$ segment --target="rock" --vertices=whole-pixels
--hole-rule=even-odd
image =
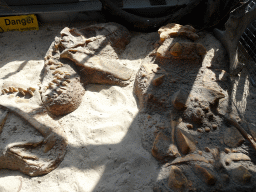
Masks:
[[[168,39],[157,49],[157,53],[156,54],[158,58],[174,59],[185,60],[197,61],[201,61],[203,57],[206,53],[206,50],[202,44],[195,43],[189,42],[185,42],[178,40]]]
[[[209,127],[205,127],[205,132],[210,132],[211,129]]]
[[[212,124],[212,128],[215,130],[216,130],[218,126],[216,124]]]
[[[244,166],[240,166],[234,169],[232,169],[232,177],[235,181],[240,183],[243,184],[249,183],[251,181],[252,175]]]
[[[176,146],[172,143],[170,138],[162,132],[159,132],[157,135],[153,144],[152,150],[152,154],[155,158],[159,160],[164,161],[168,160],[173,159],[180,156],[179,152]]]
[[[174,94],[172,97],[172,103],[175,108],[179,110],[183,110],[187,108],[187,105],[186,105],[189,94],[188,92],[183,89],[181,89],[175,93]]]
[[[225,132],[224,133],[224,142],[228,147],[233,148],[240,146],[245,140],[238,130],[234,127],[230,127],[232,128],[226,128]]]
[[[201,165],[196,164],[195,167],[195,169],[194,169],[196,173],[201,179],[202,180],[208,185],[213,185],[215,184],[217,179],[215,177],[212,173],[205,168],[200,166]]]
[[[178,36],[186,37],[192,40],[196,40],[200,37],[195,33],[196,31],[192,26],[188,25],[183,26],[178,24],[172,23],[170,23],[165,26],[161,27],[158,31],[159,35],[160,33],[160,38],[161,42],[163,42],[167,39],[171,37],[180,37]]]
[[[201,128],[199,128],[198,127],[197,132],[202,133],[205,131]]]
[[[156,74],[153,79],[152,82],[152,83],[154,86],[158,86],[162,84],[164,81],[164,79],[165,75],[160,75]]]
[[[188,181],[186,177],[183,173],[181,169],[180,169],[176,166],[171,166],[171,168],[168,181],[168,185],[172,190],[180,192],[181,191],[185,191],[185,190],[188,186]]]
[[[207,163],[209,163],[207,159],[199,155],[195,154],[189,154],[184,157],[179,157],[172,161],[171,164],[172,165],[184,163],[187,163],[191,161],[199,161]]]
[[[185,134],[181,129],[177,128],[176,133],[176,140],[178,147],[178,148],[182,153],[182,154],[186,155],[186,154],[194,152],[196,150],[196,146],[194,142],[188,138]]]
[[[146,63],[148,64],[142,64],[137,74],[136,75],[134,87],[134,92],[137,97],[138,97],[140,110],[146,109],[148,101],[150,97],[154,97],[154,95],[152,93],[153,86],[158,86],[162,84],[164,80],[164,77],[166,73],[165,70],[160,67],[156,64],[150,64]]]

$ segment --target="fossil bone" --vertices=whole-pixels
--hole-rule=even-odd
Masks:
[[[65,155],[66,151],[67,142],[63,132],[59,124],[55,121],[46,113],[45,109],[38,105],[35,101],[40,96],[34,97],[26,102],[21,102],[27,99],[11,97],[8,95],[2,95],[0,99],[0,106],[6,109],[22,118],[26,121],[40,133],[44,137],[38,136],[34,136],[30,139],[18,142],[11,143],[7,143],[5,147],[3,148],[0,147],[0,169],[5,168],[13,170],[18,170],[26,174],[31,176],[35,176],[42,175],[48,173],[57,167],[63,159]],[[3,130],[9,127],[4,127],[4,124],[7,117],[8,112],[6,110],[0,118],[0,130]],[[33,154],[33,152],[29,152],[30,149],[35,149],[37,152],[37,154]]]
[[[14,92],[18,92],[18,89],[14,87],[12,87],[13,91]]]
[[[256,17],[256,5],[253,6],[252,9],[247,12],[246,13],[246,8],[250,1],[248,1],[242,5],[231,12],[228,20],[225,25],[225,31],[217,30],[219,29],[214,29],[214,33],[216,37],[220,40],[226,49],[229,55],[230,68],[230,72],[232,75],[236,75],[237,71],[241,66],[242,64],[239,62],[238,57],[238,43],[241,36],[247,27]]]

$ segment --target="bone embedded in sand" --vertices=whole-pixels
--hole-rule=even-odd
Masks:
[[[195,151],[196,150],[196,146],[194,142],[186,136],[184,131],[183,131],[179,128],[177,128],[176,133],[176,140],[179,150],[185,155],[189,153],[191,153]]]
[[[52,73],[53,75],[60,74],[61,75],[65,73],[61,70],[56,70]]]
[[[64,91],[63,90],[62,91],[59,87],[57,90],[56,88],[56,92],[59,94],[60,94]]]
[[[215,176],[207,169],[197,164],[194,166],[194,170],[197,175],[208,185],[213,185],[215,184],[217,180]]]
[[[19,92],[24,96],[27,94],[24,94],[28,91],[23,88],[18,88]]]
[[[173,159],[180,156],[179,152],[175,144],[172,143],[170,138],[165,134],[163,132],[159,132],[157,135],[153,144],[152,151],[151,151],[153,156],[157,159],[163,161],[170,160],[168,159]]]
[[[58,79],[62,79],[62,76],[58,74],[57,74],[54,76]]]
[[[59,80],[55,79],[53,79],[52,82],[58,85],[60,84]]]
[[[18,89],[14,87],[12,87],[13,92],[18,92]]]
[[[189,25],[182,26],[182,25],[174,23],[170,23],[162,27],[158,30],[159,35],[160,33],[160,38],[161,42],[162,42],[169,38],[174,37],[180,37],[178,36],[186,37],[192,40],[196,40],[200,37],[195,33],[196,31],[196,29]]]
[[[50,70],[55,70],[56,68],[56,66],[50,66]]]
[[[32,92],[29,88],[28,90],[27,90],[30,95],[33,96],[34,96],[33,90]]]
[[[58,70],[55,70],[52,74],[54,75],[58,73]]]
[[[169,174],[168,185],[171,189],[177,191],[177,192],[180,191],[186,191],[186,189],[188,186],[188,180],[187,178],[179,167],[175,166],[171,166],[171,169]]]
[[[68,82],[67,81],[63,81],[61,84],[64,86],[68,86]]]
[[[13,88],[11,87],[9,87],[9,93],[13,93]]]
[[[9,93],[9,90],[5,88],[6,89],[2,89],[6,92],[4,93]]]
[[[199,161],[207,163],[209,163],[209,162],[205,157],[195,154],[189,154],[183,157],[179,157],[175,159],[175,160],[171,162],[171,165],[186,163],[190,162],[191,161]]]

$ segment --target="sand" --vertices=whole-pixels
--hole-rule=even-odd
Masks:
[[[8,192],[18,191],[22,192],[43,191],[70,191],[147,191],[152,191],[152,181],[156,179],[157,161],[142,146],[140,137],[141,131],[137,121],[138,115],[138,109],[136,100],[133,94],[133,82],[129,85],[125,87],[102,85],[89,85],[86,90],[81,106],[73,112],[59,119],[58,121],[66,134],[69,143],[66,156],[62,163],[57,169],[46,175],[38,177],[30,177],[16,171],[4,170],[0,170],[0,191]],[[0,36],[1,42],[1,73],[0,75],[1,81],[13,81],[31,85],[38,88],[40,81],[39,77],[44,65],[43,59],[47,50],[54,39],[65,26],[60,24],[41,26],[39,31],[15,32],[5,33]],[[141,58],[145,57],[145,49],[139,52],[130,48],[120,61],[134,71],[133,80],[140,65]],[[139,38],[140,46],[136,48],[139,50],[148,43],[147,39]]]
[[[156,182],[167,178],[169,172],[152,156],[150,152],[154,138],[154,129],[162,124],[169,124],[169,120],[164,119],[158,114],[150,114],[150,120],[147,113],[139,113],[139,109],[136,98],[133,92],[135,75],[151,50],[148,49],[159,35],[156,33],[145,34],[132,32],[133,36],[131,42],[119,59],[122,64],[134,71],[133,76],[129,85],[125,87],[92,84],[87,86],[86,90],[82,103],[78,109],[69,114],[57,119],[66,134],[68,142],[67,152],[65,157],[61,164],[53,171],[45,175],[37,177],[30,177],[19,172],[5,169],[0,170],[0,192],[43,192],[47,191],[62,192],[110,192],[124,192],[128,191],[141,192],[152,192]],[[13,81],[31,85],[37,88],[40,84],[40,74],[43,68],[44,64],[43,58],[55,36],[59,36],[60,31],[66,26],[64,24],[42,25],[39,31],[15,32],[11,32],[0,34],[0,83],[4,81]],[[210,38],[208,42],[210,48],[204,61],[204,67],[210,67],[214,55],[218,50],[220,43],[214,39]],[[245,94],[238,103],[241,108],[246,107],[244,100]],[[184,82],[178,83],[176,87],[186,86]],[[220,59],[227,59],[224,51]],[[247,109],[243,109],[243,114],[248,113]],[[85,23],[79,23],[80,26],[88,24]],[[254,110],[251,104],[250,110]],[[148,127],[146,126],[154,124],[154,126]],[[162,187],[167,190],[168,186]],[[248,84],[248,79],[244,81]],[[29,134],[33,134],[32,130]]]

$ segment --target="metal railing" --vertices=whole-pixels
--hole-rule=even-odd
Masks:
[[[256,87],[256,19],[251,23],[250,23],[240,38],[238,46],[239,56],[239,60],[244,63],[247,70],[249,74],[249,78],[253,86]],[[248,11],[256,4],[256,0],[251,0],[251,1],[246,9],[246,11]]]

